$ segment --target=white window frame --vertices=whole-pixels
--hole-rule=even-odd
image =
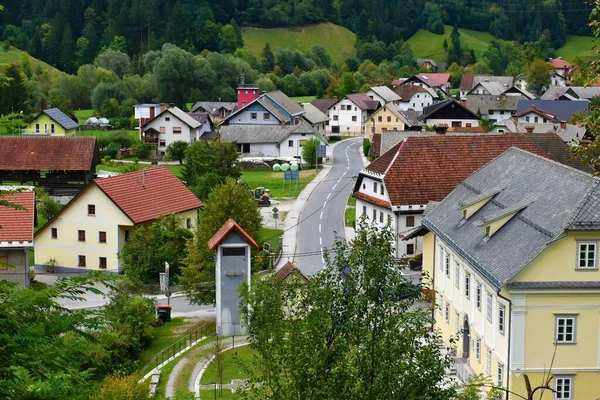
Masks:
[[[577,315],[573,314],[555,314],[555,331],[554,335],[556,344],[576,344],[577,324]],[[571,339],[567,341],[567,335],[570,335],[566,331],[567,325],[567,321],[572,320],[571,334],[570,332]],[[563,339],[559,339],[559,335],[563,335]]]
[[[581,270],[598,270],[598,241],[581,241],[577,241],[577,262],[576,269]],[[586,249],[584,251],[585,255],[583,259],[581,258],[582,250],[582,246],[586,246]],[[592,261],[589,256],[590,252],[589,247],[593,245],[592,257],[593,257]],[[593,262],[593,266],[588,266],[589,261]],[[581,261],[584,261],[585,265],[581,266]]]
[[[480,311],[481,311],[482,305],[482,287],[481,283],[477,282],[476,283],[476,308]]]
[[[504,365],[500,362],[498,362],[497,367],[497,386],[500,387],[504,387]]]
[[[491,376],[492,355],[490,348],[486,348],[486,371],[487,375]]]
[[[492,323],[493,321],[493,296],[490,292],[486,292],[486,314],[488,322]]]
[[[481,339],[479,338],[477,338],[475,342],[475,351],[476,359],[480,364],[481,362]]]
[[[460,264],[457,260],[455,263],[455,286],[460,289]]]
[[[505,334],[506,314],[506,308],[503,304],[499,304],[498,309],[498,329],[499,333],[503,335]]]
[[[459,334],[461,329],[460,324],[460,315],[458,311],[458,310],[455,309],[455,333],[458,334]]]
[[[574,376],[556,375],[554,377],[554,400],[570,400],[574,399],[574,392],[573,388],[574,380]],[[568,382],[568,390],[565,390],[565,383]]]
[[[440,258],[439,262],[440,270],[443,271],[444,269],[444,254],[445,252],[443,247],[441,245],[440,247]]]
[[[442,309],[444,305],[444,301],[443,296],[440,295],[439,302],[439,310],[438,308],[440,315],[442,315]]]
[[[450,318],[450,305],[448,301],[447,301],[445,305],[445,309],[444,313],[445,317],[445,321],[449,324]]]
[[[450,255],[446,253],[444,262],[445,270],[445,274],[447,278],[450,278]]]
[[[470,299],[470,282],[471,274],[467,272],[465,272],[465,291],[464,293],[466,298],[469,299]]]

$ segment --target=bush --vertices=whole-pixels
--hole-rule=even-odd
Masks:
[[[369,152],[371,144],[370,141],[366,138],[364,138],[363,141],[363,153],[365,157],[368,156],[369,156]]]
[[[36,190],[36,194],[38,201],[36,204],[37,213],[44,219],[48,220],[58,213],[62,208],[63,206],[46,193],[43,189],[39,188]]]
[[[100,151],[100,155],[104,160],[107,156],[110,159],[114,159],[116,158],[118,153],[119,153],[120,148],[119,144],[115,143],[110,143],[105,149]]]
[[[146,160],[150,158],[151,148],[148,144],[140,144],[137,148],[137,155],[139,159]]]
[[[331,143],[334,143],[342,140],[342,137],[339,135],[331,135],[328,137],[328,141]]]
[[[148,393],[144,385],[138,383],[139,377],[135,375],[130,375],[128,376],[112,376],[106,379],[100,390],[91,397],[94,400],[112,400],[116,399],[121,400],[136,400],[148,398]]]
[[[121,131],[113,131],[108,135],[110,144],[114,143],[118,144],[119,148],[129,148],[137,141],[129,133]]]

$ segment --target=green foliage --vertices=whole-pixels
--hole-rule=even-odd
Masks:
[[[302,152],[302,158],[305,163],[309,163],[310,166],[314,166],[316,162],[317,154],[316,149],[317,151],[317,146],[321,144],[320,140],[314,138],[305,141],[303,145]]]
[[[254,199],[247,186],[231,178],[227,178],[224,183],[217,185],[210,194],[200,214],[198,223],[193,240],[188,243],[187,251],[188,255],[184,261],[182,281],[190,301],[201,304],[214,304],[215,295],[214,291],[215,271],[215,264],[214,253],[208,249],[208,241],[222,226],[230,218],[234,219],[249,235],[257,240],[261,237],[260,233],[262,218]]]
[[[187,256],[186,243],[193,235],[183,224],[187,221],[182,221],[179,217],[171,215],[159,218],[149,226],[139,226],[134,231],[133,237],[125,243],[119,255],[123,263],[123,269],[130,280],[136,283],[158,283],[159,273],[164,271],[165,262],[169,263],[172,280],[177,281],[182,261]]]
[[[58,213],[63,207],[59,202],[55,200],[50,196],[41,188],[36,188],[36,199],[37,197],[36,207],[38,215],[46,220],[50,219]]]
[[[125,53],[121,51],[108,48],[97,56],[94,61],[94,65],[114,72],[117,76],[122,77],[128,71],[130,64],[130,60],[129,56]]]
[[[524,72],[525,78],[527,82],[527,90],[534,94],[539,96],[543,93],[545,89],[549,87],[551,82],[550,72],[552,67],[542,60],[540,59],[536,59],[530,64],[526,66]]]
[[[4,84],[0,84],[0,115],[10,114],[11,113],[18,114],[22,111],[26,114],[29,109],[26,103],[29,93],[29,91],[25,83],[27,77],[23,72],[19,64],[9,64],[5,69],[4,76],[5,80]]]
[[[365,138],[363,140],[363,153],[365,157],[369,155],[369,152],[371,144],[369,140]]]
[[[139,377],[136,375],[131,375],[127,376],[111,376],[106,379],[100,389],[90,398],[93,400],[140,400],[148,398],[148,392],[146,387],[142,384],[138,383]]]
[[[273,70],[275,66],[275,57],[269,43],[267,42],[264,47],[260,55],[261,57],[261,71],[266,73]]]
[[[137,154],[138,158],[142,160],[146,160],[150,158],[151,150],[151,149],[150,145],[143,143],[139,143],[137,147]]]
[[[422,287],[405,280],[397,268],[392,247],[394,236],[391,230],[367,225],[363,219],[353,242],[338,240],[331,252],[336,258],[326,257],[327,267],[312,277],[308,284],[284,283],[275,276],[253,280],[251,290],[242,289],[242,301],[240,310],[250,310],[242,316],[249,326],[249,343],[261,356],[255,360],[255,368],[249,370],[251,377],[251,389],[243,394],[245,398],[319,399],[328,398],[363,399],[451,399],[456,392],[456,387],[447,384],[445,371],[452,361],[450,357],[442,355],[437,345],[438,333],[429,328],[433,323],[431,311],[413,307],[421,298]]]
[[[185,157],[185,152],[189,146],[189,143],[184,141],[176,141],[172,143],[167,147],[167,159],[173,161],[179,161],[179,164],[182,164]]]

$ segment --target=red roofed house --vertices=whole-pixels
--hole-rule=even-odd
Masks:
[[[336,134],[364,134],[365,132],[367,118],[380,107],[379,101],[373,99],[366,94],[362,93],[358,94],[350,94],[341,99],[330,106],[327,113],[330,119],[327,129],[327,133]]]
[[[517,147],[547,157],[549,156],[523,135],[517,134],[475,136],[454,136],[444,135],[406,138],[386,152],[360,172],[352,195],[357,199],[356,208],[356,218],[366,217],[368,222],[383,227],[390,223],[396,238],[396,257],[409,256],[422,253],[422,245],[417,238],[405,241],[402,240],[408,233],[420,225],[427,204],[432,201],[441,201],[461,182],[472,173],[511,147]]]
[[[575,67],[576,66],[563,59],[560,57],[551,59],[548,63],[554,70],[559,77],[553,77],[552,80],[554,86],[565,86],[564,84],[560,84],[560,78],[564,78],[564,82],[570,82],[571,77]]]
[[[401,85],[415,85],[427,88],[430,88],[441,94],[447,95],[451,89],[452,85],[450,81],[450,73],[423,73],[421,74],[415,75],[405,80]]]
[[[290,261],[289,260],[286,264],[276,271],[275,276],[281,280],[290,282],[296,284],[305,284],[310,280],[309,277]]]
[[[182,218],[182,224],[191,229],[196,223],[198,210],[203,204],[165,165],[107,178],[95,179],[81,192],[76,196],[55,216],[35,234],[35,269],[44,269],[43,264],[51,262],[55,265],[55,272],[86,272],[94,269],[118,274],[121,270],[118,255],[124,244],[133,234],[133,229],[140,225],[148,225],[161,216],[176,215]]]
[[[417,85],[406,84],[397,87],[393,90],[401,98],[398,102],[398,107],[404,111],[409,110],[422,111],[424,107],[431,105],[440,98],[434,89]]]
[[[35,209],[35,193],[32,191],[25,191],[10,194],[0,197],[0,201],[3,201],[24,207],[21,210],[10,207],[0,205],[0,280],[5,280],[18,283],[20,286],[25,287],[29,286],[29,248],[33,246],[33,235],[36,218]]]

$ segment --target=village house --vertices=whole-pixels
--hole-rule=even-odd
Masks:
[[[499,95],[467,95],[461,99],[461,103],[472,112],[482,117],[494,122],[503,120],[510,117],[517,110],[517,106],[520,98],[519,96],[508,96],[504,94]]]
[[[435,73],[437,72],[439,67],[437,63],[434,60],[430,59],[417,58],[415,60],[417,64],[422,66],[426,68],[431,72]]]
[[[198,101],[190,108],[190,113],[206,113],[210,114],[211,118],[215,123],[219,122],[228,116],[237,109],[237,102],[224,102],[218,101],[216,102]]]
[[[574,70],[575,66],[567,61],[562,59],[562,57],[558,57],[548,61],[548,64],[553,68],[553,72],[551,73],[552,81],[554,86],[565,86],[571,79],[572,74]],[[555,77],[556,75],[557,82],[561,82],[562,84],[555,83]]]
[[[141,142],[143,139],[143,128],[146,123],[150,120],[154,118],[165,110],[174,105],[165,103],[142,103],[134,105],[134,117],[139,123],[138,127],[139,131],[139,136]]]
[[[600,96],[600,87],[590,86],[591,87],[573,86],[566,87],[556,86],[550,86],[539,99],[544,100],[568,100],[572,101],[591,100],[592,98]]]
[[[370,141],[374,134],[383,132],[389,130],[401,131],[415,129],[421,129],[417,121],[412,121],[408,116],[404,114],[400,107],[393,102],[389,102],[377,110],[369,118],[369,122],[366,136]]]
[[[109,273],[123,273],[118,255],[126,241],[133,237],[134,229],[141,225],[147,226],[161,216],[174,215],[180,218],[184,227],[191,228],[196,225],[198,211],[203,203],[165,166],[159,166],[112,177],[95,179],[41,228],[35,233],[35,270],[45,270],[51,264],[55,272],[84,273],[91,271],[101,271]]]
[[[238,87],[238,109],[221,121],[221,126],[234,125],[255,125],[259,126],[278,125],[296,125],[300,123],[305,112],[304,108],[298,103],[294,101],[282,92],[278,90],[258,95],[258,87],[254,88]]]
[[[317,107],[310,103],[304,103],[303,106],[305,113],[302,118],[309,123],[317,132],[321,132],[325,134],[329,120],[329,117]]]
[[[423,114],[417,118],[427,126],[444,125],[454,128],[472,128],[479,127],[480,117],[458,102],[454,99],[447,99],[440,102],[428,106],[423,109]]]
[[[57,108],[50,108],[43,111],[33,118],[21,132],[23,135],[38,135],[61,136],[74,136],[79,129],[79,124],[72,119],[63,112]]]
[[[404,139],[360,171],[352,194],[356,199],[356,215],[357,221],[364,216],[370,223],[380,227],[391,226],[396,239],[394,245],[397,258],[419,254],[423,252],[423,242],[418,238],[403,240],[411,231],[420,225],[424,210],[430,201],[440,201],[452,191],[459,183],[473,172],[509,148],[515,146],[541,154],[545,154],[523,135],[508,134],[504,135],[444,135],[409,137]]]
[[[328,110],[328,115],[330,119],[327,133],[334,134],[340,134],[358,135],[366,133],[366,124],[368,116],[370,115],[380,107],[378,100],[371,99],[367,94],[362,93],[360,94],[350,94],[339,100],[331,105]]]
[[[17,283],[21,287],[28,287],[30,283],[29,265],[29,258],[30,250],[33,246],[33,238],[34,228],[37,224],[35,201],[35,194],[32,189],[13,193],[0,197],[0,200],[9,202],[23,208],[17,209],[7,206],[0,205],[0,280],[4,280]],[[3,187],[4,191],[11,188]]]
[[[574,114],[579,114],[582,116],[587,116],[589,109],[589,101],[585,100],[578,101],[560,100],[536,100],[520,99],[517,107],[516,114],[520,114],[526,110],[534,107],[538,110],[542,110],[549,114],[552,114],[559,121],[567,122],[572,118]],[[535,122],[533,121],[525,121],[528,122]]]
[[[449,73],[422,73],[406,79],[399,84],[404,85],[410,84],[432,89],[436,91],[439,96],[445,96],[449,94],[452,86]]]
[[[598,323],[600,284],[598,267],[600,227],[600,180],[591,175],[517,148],[511,148],[464,180],[423,219],[423,268],[432,280],[431,288],[436,293],[435,324],[451,354],[455,354],[456,376],[465,382],[474,375],[481,374],[491,377],[493,384],[518,394],[526,395],[525,373],[535,388],[549,379],[553,393],[548,390],[543,399],[589,399],[597,397],[600,331]],[[516,399],[517,395],[506,395],[510,399]]]
[[[412,110],[422,112],[424,108],[439,100],[439,96],[436,91],[428,87],[423,87],[423,86],[407,84],[405,85],[398,86],[393,90],[400,98],[397,103],[400,110],[406,111],[407,110]]]
[[[400,100],[400,97],[391,89],[386,86],[375,86],[366,91],[365,94],[373,100],[377,100],[379,102],[379,106],[382,106],[390,102],[396,102]]]

